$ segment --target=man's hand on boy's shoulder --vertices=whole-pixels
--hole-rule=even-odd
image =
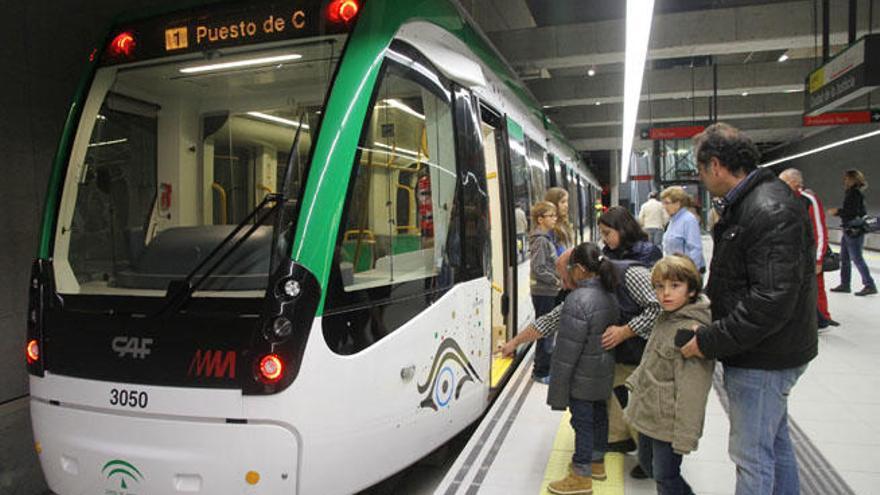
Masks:
[[[699,348],[696,336],[695,334],[685,345],[681,347],[680,351],[685,358],[697,357],[700,358],[706,358]],[[695,333],[699,331],[701,327],[700,325],[694,325],[692,329]]]

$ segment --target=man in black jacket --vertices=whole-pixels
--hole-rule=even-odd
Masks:
[[[737,468],[736,495],[799,494],[797,464],[789,434],[787,419],[787,398],[794,384],[817,353],[815,250],[811,227],[800,203],[787,186],[769,170],[757,168],[759,153],[750,139],[726,124],[714,124],[694,138],[695,152],[701,180],[712,195],[723,198],[718,204],[720,219],[713,229],[714,249],[706,291],[711,300],[713,323],[697,329],[696,336],[680,349],[685,357],[717,358],[724,364],[724,384],[729,400],[730,436],[729,453]]]

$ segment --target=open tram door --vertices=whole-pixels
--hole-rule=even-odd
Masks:
[[[501,383],[513,360],[501,357],[496,351],[511,338],[516,327],[515,294],[515,267],[514,260],[510,253],[511,248],[510,239],[513,235],[511,229],[515,221],[512,211],[504,205],[509,205],[508,179],[506,175],[508,159],[507,154],[507,140],[505,120],[496,112],[481,103],[481,129],[487,180],[487,188],[489,199],[489,225],[491,248],[491,271],[489,275],[491,286],[491,348],[493,352],[490,385],[494,388]]]

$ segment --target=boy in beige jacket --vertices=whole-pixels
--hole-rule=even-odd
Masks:
[[[676,333],[681,329],[687,331],[699,325],[706,325],[712,322],[708,298],[700,295],[702,281],[698,269],[687,256],[675,254],[661,259],[652,269],[652,283],[663,312],[656,322],[647,344],[641,363],[625,383],[632,394],[624,414],[627,422],[646,438],[639,445],[650,446],[650,452],[639,451],[640,461],[643,466],[651,466],[659,495],[690,495],[694,492],[680,474],[681,456],[696,449],[703,427],[707,397],[711,386],[715,360],[684,359],[676,344]]]

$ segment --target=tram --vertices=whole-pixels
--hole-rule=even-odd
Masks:
[[[287,1],[214,3],[117,22],[93,53],[72,105],[53,166],[40,243],[31,276],[26,349],[35,444],[49,487],[57,494],[341,494],[359,491],[414,463],[480,417],[514,368],[492,352],[531,321],[528,250],[529,208],[551,185],[567,188],[576,240],[592,239],[598,183],[463,10],[449,0]]]

